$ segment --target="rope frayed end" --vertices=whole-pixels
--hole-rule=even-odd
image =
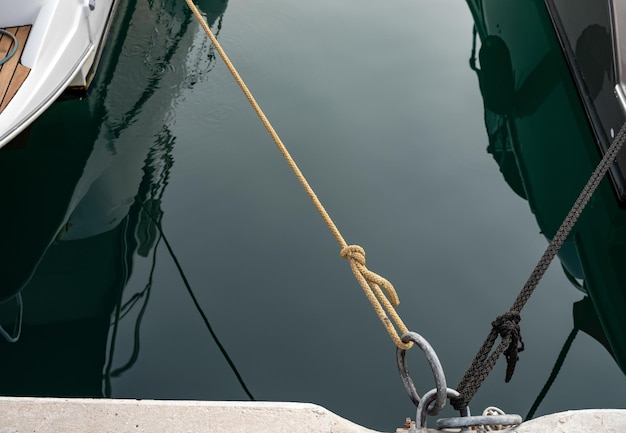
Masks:
[[[521,329],[519,323],[521,319],[519,311],[511,310],[497,318],[492,323],[493,328],[501,337],[503,341],[508,341],[508,346],[504,352],[507,364],[505,376],[505,382],[508,383],[513,376],[516,364],[519,359],[519,355],[518,354],[524,350],[524,345],[521,334]]]

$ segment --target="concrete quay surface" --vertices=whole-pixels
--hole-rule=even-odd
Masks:
[[[626,410],[620,409],[589,409],[587,410],[580,410],[561,412],[544,416],[522,423],[517,427],[508,431],[511,433],[626,433]]]
[[[190,433],[295,433],[299,432],[320,433],[375,433],[370,430],[344,419],[320,406],[306,403],[264,402],[221,402],[95,399],[27,398],[0,397],[0,433]]]
[[[377,433],[343,418],[318,405],[306,403],[266,402],[180,401],[97,399],[30,398],[0,397],[0,433],[223,433],[299,433]],[[507,431],[511,433],[621,433],[626,432],[626,410],[610,409],[593,409],[562,412],[544,416],[524,423]],[[428,428],[427,432],[437,432]]]

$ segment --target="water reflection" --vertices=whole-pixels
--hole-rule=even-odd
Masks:
[[[489,138],[488,153],[492,155],[510,188],[527,201],[543,234],[551,239],[601,157],[594,135],[564,58],[543,1],[534,1],[503,5],[496,1],[467,1],[475,20],[474,45],[469,65],[476,73],[483,98],[485,123]],[[564,272],[571,284],[584,293],[584,298],[573,306],[574,330],[565,345],[567,350],[577,331],[581,330],[594,338],[607,349],[621,369],[626,373],[626,319],[623,314],[626,303],[626,269],[622,264],[626,256],[626,212],[619,206],[614,186],[604,180],[558,255]],[[597,97],[602,87],[611,87],[603,63],[601,73],[590,75],[589,90]],[[592,27],[592,35],[583,33],[576,46],[583,56],[588,54],[585,37],[604,37]],[[601,51],[593,55],[605,59]],[[481,42],[477,53],[477,37]],[[564,8],[572,6],[566,2]]]
[[[42,250],[62,231],[23,294],[34,293],[36,277],[80,266],[90,257],[103,257],[93,268],[95,278],[76,284],[76,293],[44,312],[61,317],[84,288],[102,288],[98,326],[88,333],[85,320],[44,336],[45,327],[25,329],[21,339],[38,334],[58,342],[16,355],[15,347],[4,343],[0,392],[9,394],[9,374],[23,378],[15,393],[88,394],[135,398],[245,399],[212,344],[207,344],[202,323],[180,292],[181,284],[158,228],[151,222],[165,211],[167,229],[192,282],[205,286],[199,296],[260,399],[313,401],[364,425],[389,431],[414,413],[398,379],[387,337],[367,305],[354,304],[362,300],[350,271],[272,146],[258,145],[264,133],[249,108],[223,70],[204,55],[207,39],[194,32],[181,2],[137,1],[125,20],[119,60],[110,55],[111,77],[94,90],[104,96],[60,104],[33,129],[18,170],[41,174],[12,178],[34,183],[33,194],[46,201],[46,219],[37,207],[8,225],[20,228],[6,236],[28,235],[29,244],[47,224]],[[430,37],[453,10],[444,3],[437,28],[415,26],[415,16],[398,13],[397,9],[352,3],[332,5],[284,2],[270,5],[250,3],[229,6],[229,50],[288,142],[324,201],[350,238],[368,247],[373,265],[392,280],[401,293],[403,316],[437,348],[451,380],[458,379],[490,320],[514,297],[511,281],[519,281],[543,244],[522,205],[506,187],[486,154],[481,102],[474,74],[466,64],[472,28],[464,8],[462,24],[448,26],[458,44]],[[528,199],[546,236],[553,233],[581,187],[597,153],[585,140],[590,136],[580,112],[564,106],[563,99],[574,98],[563,78],[569,73],[546,40],[552,29],[542,18],[533,32],[512,21],[531,18],[537,3],[523,2],[530,9],[516,17],[517,9],[490,2],[484,12],[501,11],[500,31],[478,15],[476,64],[490,108],[486,114],[491,140],[489,148],[512,187]],[[545,339],[531,337],[517,374],[522,390],[500,387],[501,375],[485,385],[486,399],[516,413],[531,403],[542,384],[536,372],[545,366]],[[66,364],[63,383],[72,383],[69,374],[91,377],[89,391],[26,380],[56,360]],[[404,30],[396,35],[390,26],[374,35],[363,25],[371,14],[371,24],[392,23],[402,14]],[[439,320],[444,304],[450,317],[468,317],[465,336]],[[548,308],[534,303],[538,315],[525,316],[524,329],[545,327]],[[508,50],[514,74],[489,73],[490,56],[497,67]],[[576,400],[569,389],[551,410],[592,403]],[[81,132],[62,125],[71,109],[82,114]],[[497,36],[492,47],[479,58],[478,36]],[[421,392],[432,383],[427,369],[414,368]],[[224,3],[203,1],[200,9],[220,16]],[[405,74],[389,80],[388,64],[406,65]],[[84,247],[64,260],[60,250],[73,245]],[[490,91],[493,75],[501,78],[502,90]],[[58,276],[57,294],[71,287]],[[14,303],[7,302],[7,324],[13,319]],[[559,116],[567,128],[557,128],[549,116]],[[345,34],[356,39],[344,45],[337,43]],[[325,31],[312,38],[323,17]],[[565,162],[569,171],[548,169]],[[345,331],[350,331],[351,344],[346,351]],[[555,205],[554,216],[539,210]],[[242,247],[249,260],[242,271]],[[35,303],[25,299],[25,315]],[[531,66],[519,69],[520,57]],[[542,354],[531,361],[537,345]],[[295,11],[298,20],[284,19]],[[571,326],[567,318],[556,325]]]
[[[192,86],[210,71],[214,55],[203,56],[201,72],[187,73],[186,56],[193,48],[197,27],[183,2],[129,0],[120,7],[94,84],[86,100],[58,102],[28,130],[0,154],[0,175],[4,184],[2,202],[9,211],[1,214],[3,230],[0,242],[0,260],[4,265],[0,290],[0,321],[8,332],[18,333],[18,299],[22,299],[21,335],[16,343],[0,342],[0,395],[95,396],[111,395],[110,378],[133,366],[139,348],[138,329],[150,296],[152,273],[142,291],[132,294],[123,292],[133,273],[133,256],[152,257],[153,267],[161,237],[157,227],[162,214],[161,203],[173,162],[171,154],[175,140],[165,124],[173,100],[180,88]],[[127,361],[115,367],[112,362],[118,322],[126,318],[136,321],[135,349]],[[226,0],[216,0],[203,5],[209,22],[218,33],[226,6]]]

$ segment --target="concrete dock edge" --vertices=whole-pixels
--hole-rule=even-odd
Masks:
[[[588,409],[586,410],[576,410],[561,412],[540,417],[523,423],[519,426],[510,430],[510,433],[617,433],[626,432],[626,410],[620,409]]]
[[[308,403],[282,402],[248,402],[98,399],[35,398],[26,397],[0,397],[0,433],[211,433],[299,433],[377,433],[350,421],[320,406]],[[507,431],[511,433],[618,433],[626,432],[626,409],[590,409],[562,412],[543,416],[524,423]]]
[[[0,433],[157,433],[264,433],[295,433],[299,432],[320,433],[375,433],[370,430],[344,419],[320,406],[306,403],[266,402],[222,402],[98,399],[26,398],[0,397]]]

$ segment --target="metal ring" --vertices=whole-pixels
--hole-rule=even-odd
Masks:
[[[436,421],[437,425],[437,429],[450,428],[459,428],[475,426],[511,426],[521,424],[522,420],[521,415],[512,414],[508,414],[504,415],[494,415],[478,416],[456,417],[439,419]]]
[[[435,352],[428,342],[420,335],[415,332],[408,332],[400,338],[405,343],[411,341],[419,347],[425,355],[432,370],[434,376],[437,394],[436,401],[433,406],[427,409],[428,415],[436,415],[443,409],[446,403],[447,395],[447,386],[444,372],[440,362]],[[405,388],[410,398],[417,407],[422,400],[416,390],[413,382],[410,376],[406,363],[406,350],[398,348],[396,353],[397,363],[400,375]]]
[[[426,428],[426,414],[429,413],[428,409],[428,405],[433,401],[434,401],[438,393],[438,389],[433,389],[424,394],[424,395],[418,406],[416,416],[416,425],[422,428]],[[446,388],[446,398],[457,398],[461,395],[459,392],[450,388]],[[461,412],[461,417],[470,417],[470,412],[469,407],[465,407]]]

